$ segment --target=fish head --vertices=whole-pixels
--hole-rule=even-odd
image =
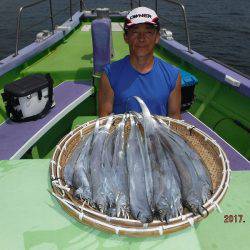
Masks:
[[[156,213],[159,220],[169,222],[170,219],[177,217],[183,213],[183,209],[181,203],[180,205],[176,204],[176,206],[166,206],[158,209]]]
[[[209,185],[206,183],[204,183],[202,187],[201,194],[202,199],[203,203],[204,203],[211,198],[211,197],[213,193],[213,189],[212,191],[211,185]]]
[[[153,217],[152,213],[144,212],[139,212],[137,215],[137,219],[143,223],[149,223],[153,221]]]
[[[85,188],[83,191],[83,196],[85,200],[89,203],[91,203],[92,199],[92,194],[89,188]]]
[[[81,200],[83,199],[89,204],[91,204],[92,200],[92,195],[90,189],[87,187],[84,188],[84,189],[82,187],[78,188],[74,193],[74,196],[79,199]]]
[[[95,202],[97,207],[102,213],[106,213],[108,207],[108,203],[106,197],[104,196],[101,196],[97,197],[97,198]]]
[[[83,199],[84,198],[83,194],[83,190],[80,186],[80,188],[76,189],[74,193],[74,196],[78,199]]]
[[[167,221],[167,219],[171,214],[171,204],[164,199],[164,200],[159,201],[161,202],[156,203],[156,213],[158,218],[162,221]]]
[[[202,201],[200,197],[199,196],[191,195],[184,201],[184,205],[195,215],[198,215],[196,214],[200,213],[202,206]]]
[[[159,220],[163,222],[164,221],[165,221],[167,213],[166,209],[161,209],[157,210],[156,214],[157,212],[157,218],[158,216]]]
[[[116,207],[109,207],[107,211],[108,216],[115,217],[116,217],[117,213],[117,211]]]
[[[155,207],[155,211],[158,215],[160,217],[165,216],[165,214],[169,212],[171,208],[171,204],[170,203],[168,198],[167,200],[167,197],[163,195],[161,195],[160,195],[157,200],[156,198]]]
[[[126,196],[126,195],[122,194],[124,195],[119,195],[116,200],[117,214],[118,217],[122,216],[123,217],[128,217],[130,213],[129,202]]]

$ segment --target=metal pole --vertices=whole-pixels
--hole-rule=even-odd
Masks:
[[[83,0],[78,1],[80,2],[80,12],[84,11],[83,10]]]
[[[16,37],[16,46],[15,53],[13,57],[17,56],[18,55],[19,41],[20,32],[21,24],[21,20],[20,22],[21,17],[21,13],[23,9],[23,7],[21,7],[18,12],[17,24]]]
[[[184,17],[185,30],[188,46],[188,51],[189,53],[193,53],[191,49],[190,39],[189,36],[189,32],[187,22],[187,20],[185,8],[183,4],[176,0],[164,0],[164,1],[178,5],[180,8],[181,6],[182,11],[183,19]]]
[[[32,7],[48,0],[40,0],[38,1],[21,7],[20,6],[17,17],[17,22],[16,39],[16,45],[15,54],[12,56],[14,57],[18,55],[19,42],[20,38],[21,22],[21,14],[24,9]],[[52,9],[52,4],[51,0],[49,0],[50,10],[50,15],[52,28],[52,32],[54,32],[54,23]],[[71,18],[72,20],[72,16],[71,14]],[[72,14],[72,11],[71,12]]]
[[[155,12],[158,13],[158,0],[155,0]]]
[[[52,34],[54,34],[54,22],[53,17],[52,4],[52,0],[49,0],[50,15],[51,23],[52,28],[51,26],[52,29]]]
[[[70,0],[70,9],[69,7],[70,13],[70,21],[72,21],[72,0]]]
[[[133,8],[133,0],[130,0],[130,7],[132,11]]]
[[[189,35],[187,23],[187,19],[184,5],[181,4],[181,7],[183,11],[183,14],[185,26],[185,30],[187,39],[188,47],[188,51],[189,53],[193,53],[191,50],[190,38]]]
[[[141,7],[141,0],[139,0],[139,7]]]

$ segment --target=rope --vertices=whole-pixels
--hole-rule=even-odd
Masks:
[[[158,231],[160,236],[163,235],[163,227],[161,225],[158,229]]]
[[[79,220],[82,220],[84,217],[84,213],[79,213]]]
[[[187,218],[187,220],[191,227],[195,226],[194,225],[194,220],[191,216],[190,218]]]
[[[115,228],[115,232],[118,236],[120,229],[119,227],[118,227]]]
[[[217,202],[214,201],[210,203],[215,206],[219,213],[222,213],[222,209],[220,207]]]

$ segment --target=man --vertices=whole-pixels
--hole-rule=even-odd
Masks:
[[[139,112],[141,111],[133,96],[137,96],[141,97],[148,107],[152,114],[167,116],[177,119],[181,119],[180,113],[181,97],[181,80],[179,70],[175,67],[154,56],[154,47],[159,41],[160,37],[159,30],[160,30],[159,19],[154,11],[145,7],[138,7],[130,12],[126,18],[124,26],[124,39],[129,47],[130,55],[120,60],[105,66],[104,71],[101,77],[98,95],[99,109],[99,117],[106,116],[113,112],[116,114],[132,110]]]

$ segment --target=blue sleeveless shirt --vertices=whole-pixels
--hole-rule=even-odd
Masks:
[[[113,112],[116,114],[120,114],[129,111],[134,111],[141,112],[140,106],[132,96],[139,96],[146,104],[151,114],[155,114],[165,116],[168,114],[168,99],[171,92],[175,87],[179,71],[177,68],[154,56],[154,63],[152,69],[146,73],[141,73],[134,69],[130,62],[129,55],[120,60],[107,65],[103,68],[108,78],[114,93],[114,97]]]

